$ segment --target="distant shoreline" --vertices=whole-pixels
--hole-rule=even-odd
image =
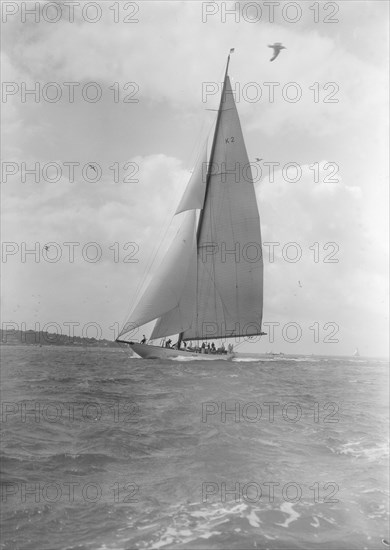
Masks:
[[[5,347],[20,346],[28,346],[43,347],[52,346],[90,348],[118,348],[127,349],[130,353],[131,349],[126,344],[104,339],[89,338],[52,333],[30,330],[25,331],[12,329],[7,331],[0,329],[1,334],[0,345]],[[236,359],[245,361],[250,361],[265,360],[270,363],[280,361],[295,360],[301,358],[317,360],[322,359],[356,360],[356,362],[362,361],[373,360],[389,361],[389,357],[383,357],[365,356],[355,357],[352,355],[332,355],[295,353],[284,353],[236,352]]]
[[[44,346],[75,346],[102,347],[127,348],[126,344],[122,344],[106,339],[100,339],[72,336],[61,334],[30,330],[25,331],[21,330],[5,330],[1,329],[1,335],[0,344],[6,346],[25,345]]]

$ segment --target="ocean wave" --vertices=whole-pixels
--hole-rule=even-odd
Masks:
[[[388,458],[389,449],[387,443],[377,444],[378,443],[371,444],[367,443],[364,438],[360,438],[360,439],[336,445],[330,445],[329,447],[332,452],[336,454],[350,456],[357,459],[365,459],[369,462],[372,462]]]
[[[136,548],[156,550],[172,545],[186,545],[197,541],[209,539],[214,536],[226,538],[227,534],[231,537],[233,531],[238,537],[238,533],[244,533],[252,530],[256,533],[258,538],[267,541],[279,539],[278,526],[288,530],[292,523],[298,521],[302,514],[295,509],[297,503],[285,502],[278,505],[265,504],[261,507],[248,504],[244,502],[211,503],[207,505],[196,502],[191,504],[172,506],[170,516],[165,518],[165,525],[161,530],[161,519],[160,528],[157,532],[150,532],[147,540],[135,544]],[[136,526],[136,530],[145,530],[148,526]],[[268,518],[261,518],[264,513]],[[273,521],[269,523],[270,516]]]

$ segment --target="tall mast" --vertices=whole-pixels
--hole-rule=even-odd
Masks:
[[[205,206],[209,187],[209,183],[211,178],[211,168],[213,160],[216,144],[216,137],[217,137],[222,109],[222,105],[226,87],[226,80],[227,78],[230,59],[230,53],[228,56],[224,78],[224,80],[218,112],[211,150],[210,157],[208,164],[208,168],[206,180],[205,194],[204,199],[203,205]],[[197,231],[197,245],[200,237],[201,228],[203,220],[204,212],[204,208],[201,208],[198,226]]]
[[[199,220],[197,229],[196,240],[198,245],[200,237],[204,213],[204,207],[206,203],[210,180],[211,178],[211,168],[215,150],[216,144],[216,139],[218,132],[220,121],[222,109],[223,99],[225,94],[226,84],[226,80],[228,75],[228,71],[230,60],[230,52],[227,59],[222,92],[219,106],[216,123],[211,150],[206,179],[205,193],[204,198],[203,207],[200,212]],[[183,336],[183,332],[179,333],[177,346],[179,350]]]

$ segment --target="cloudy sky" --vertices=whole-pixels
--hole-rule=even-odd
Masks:
[[[2,229],[3,251],[2,321],[55,331],[54,321],[65,334],[75,322],[75,334],[95,336],[93,324],[99,325],[103,337],[112,338],[123,321],[184,190],[205,135],[210,130],[216,105],[227,53],[234,46],[230,72],[250,161],[261,158],[256,183],[263,241],[275,244],[265,246],[264,323],[274,323],[274,343],[269,336],[257,343],[242,345],[242,351],[280,351],[292,353],[351,354],[357,346],[362,355],[387,356],[388,290],[388,228],[387,129],[388,2],[351,0],[340,2],[274,2],[274,17],[265,2],[232,3],[151,1],[133,2],[42,2],[37,13],[26,13],[21,3],[3,1],[3,122]],[[272,64],[269,45],[278,40],[288,47]],[[293,344],[296,324],[300,326],[301,338]],[[301,256],[297,262],[290,261],[298,249]],[[286,167],[290,163],[298,164],[298,172]],[[25,171],[37,167],[37,176]]]

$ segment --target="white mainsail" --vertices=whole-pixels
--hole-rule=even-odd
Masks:
[[[219,123],[216,128],[215,145],[210,164],[210,174],[197,246],[198,250],[197,257],[198,284],[196,309],[191,327],[184,332],[183,339],[197,339],[261,334],[263,290],[263,264],[261,250],[260,222],[250,165],[245,146],[229,77],[226,76],[221,102]]]
[[[260,222],[250,165],[230,82],[226,71],[209,164],[207,165],[207,142],[203,148],[192,176],[175,214],[185,212],[184,222],[160,267],[158,273],[144,293],[119,336],[153,320],[157,319],[151,338],[158,338],[180,333],[181,338],[190,340],[256,335],[261,334],[263,299],[263,264],[261,248]],[[196,210],[201,210],[196,234]]]

